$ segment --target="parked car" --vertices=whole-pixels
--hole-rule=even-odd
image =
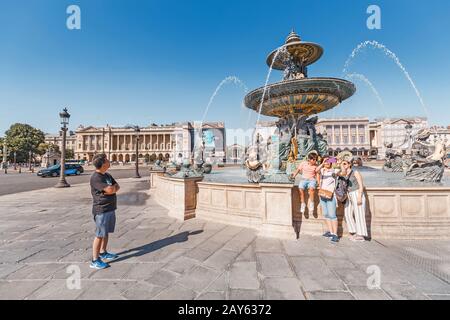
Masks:
[[[37,175],[41,177],[56,177],[60,175],[60,164],[58,164],[45,169],[43,169],[38,171]],[[84,171],[83,167],[79,164],[66,164],[65,167],[65,175],[79,175],[84,172]]]

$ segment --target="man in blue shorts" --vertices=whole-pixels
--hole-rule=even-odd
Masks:
[[[113,177],[106,171],[110,168],[110,163],[105,154],[97,154],[93,160],[93,164],[96,170],[92,175],[90,180],[91,192],[93,200],[93,207],[92,212],[96,226],[95,237],[93,244],[93,258],[89,267],[96,269],[105,269],[110,265],[102,260],[112,260],[118,258],[118,255],[107,252],[108,234],[114,232],[116,219],[115,212],[117,205],[117,200],[116,193],[119,191],[120,187]]]

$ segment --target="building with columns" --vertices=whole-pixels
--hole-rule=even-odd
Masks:
[[[356,155],[366,157],[370,155],[371,148],[369,136],[369,118],[362,118],[356,117],[354,118],[319,119],[316,125],[317,132],[322,134],[327,139],[329,151],[329,155],[334,155],[334,156],[343,151],[349,151]]]
[[[121,127],[116,127],[108,125],[104,127],[85,126],[79,126],[76,131],[75,159],[80,160],[92,161],[95,154],[100,153],[105,153],[112,162],[132,162],[136,161],[136,144],[137,134],[133,128]],[[138,148],[140,161],[150,161],[158,159],[188,159],[192,158],[194,147],[194,125],[190,122],[183,123],[175,123],[167,125],[159,125],[153,124],[147,127],[141,127],[139,134],[139,144]],[[220,122],[209,122],[202,125],[203,136],[207,136],[207,143],[205,143],[205,157],[221,157],[223,162],[225,155],[225,130],[224,123]]]
[[[50,144],[57,145],[61,151],[62,147],[62,133],[60,130],[59,134],[46,134],[45,137],[45,142],[46,144]],[[69,149],[75,151],[76,147],[76,136],[75,132],[72,131],[68,131],[66,137],[66,149]]]

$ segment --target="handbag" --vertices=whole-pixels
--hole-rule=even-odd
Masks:
[[[333,196],[334,193],[330,191],[323,189],[319,189],[318,193],[319,197],[320,197],[325,200],[330,200],[334,197]]]
[[[325,200],[331,200],[333,198],[334,192],[320,188],[318,192],[319,197]],[[321,186],[323,182],[323,179],[321,179]],[[323,176],[323,170],[322,173],[322,178]]]

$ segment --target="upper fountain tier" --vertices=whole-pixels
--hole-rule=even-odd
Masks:
[[[326,111],[336,106],[346,99],[350,97],[355,93],[356,89],[353,83],[342,79],[332,78],[308,78],[307,70],[307,66],[313,63],[319,59],[323,53],[323,49],[319,45],[301,41],[300,37],[293,31],[287,37],[285,44],[270,54],[267,59],[267,64],[278,70],[284,70],[283,81],[256,89],[247,94],[244,102],[247,107],[256,111],[264,115],[282,118],[290,115],[297,116],[307,116]]]
[[[267,58],[267,64],[270,68],[271,65],[273,69],[284,70],[288,67],[287,62],[283,55],[278,54],[283,50],[286,50],[292,58],[295,61],[305,67],[312,64],[320,59],[323,53],[323,48],[319,45],[314,43],[308,42],[303,42],[298,35],[293,29],[286,39],[285,44],[281,47],[271,52]],[[275,56],[276,60],[273,62]]]

